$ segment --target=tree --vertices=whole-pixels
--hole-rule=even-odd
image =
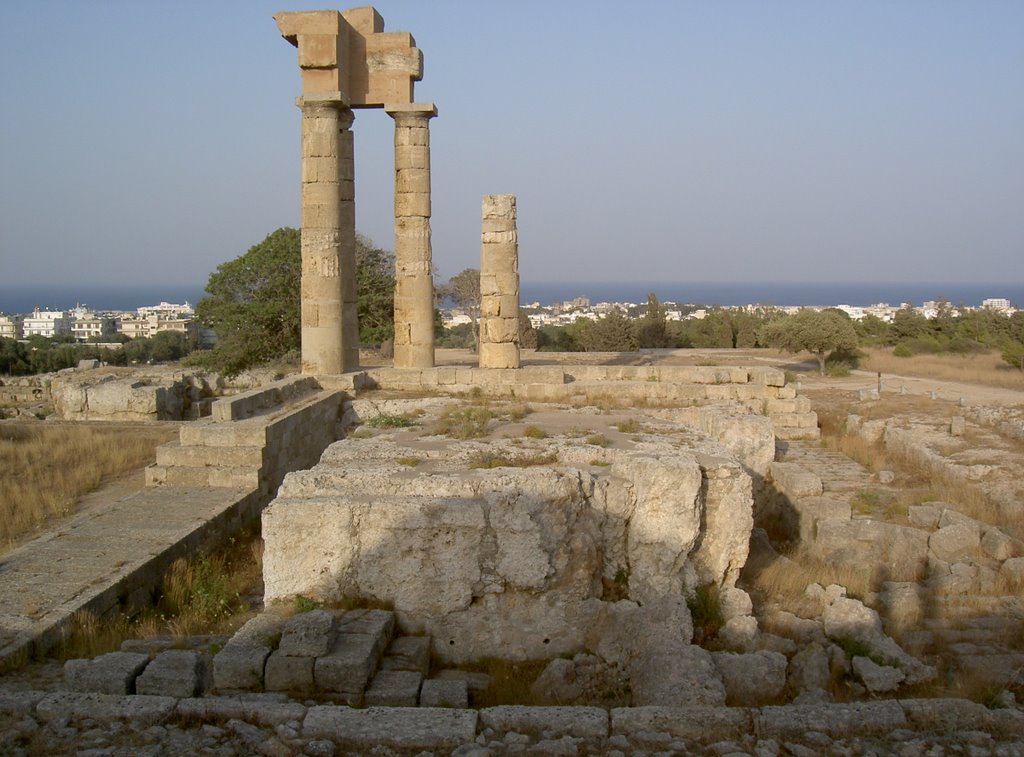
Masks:
[[[665,309],[658,300],[656,294],[652,292],[648,296],[646,311],[644,315],[640,320],[637,329],[637,336],[640,348],[663,348],[670,345],[670,338],[668,333]]]
[[[477,352],[479,343],[479,322],[481,302],[480,273],[478,269],[469,268],[450,278],[448,283],[437,288],[436,296],[442,300],[446,298],[451,299],[459,308],[463,309],[470,318],[473,341],[473,350]]]
[[[536,349],[538,346],[538,334],[524,309],[519,309],[519,344],[522,349]]]
[[[1024,372],[1024,343],[1015,341],[1011,341],[1006,343],[1001,353],[1003,360],[1008,364]]]
[[[766,345],[776,347],[793,353],[803,351],[811,352],[817,358],[820,374],[824,376],[826,356],[829,352],[839,350],[855,350],[858,345],[857,334],[849,317],[840,311],[829,309],[820,311],[804,308],[793,314],[767,324],[761,330],[760,341]]]
[[[359,334],[361,343],[370,344],[379,344],[394,337],[394,310],[395,266],[393,254],[377,247],[367,238],[357,233],[356,242],[356,277],[358,304]]]
[[[579,340],[586,352],[601,351],[630,352],[638,349],[638,341],[632,323],[621,309],[617,307],[612,307],[605,316],[596,321],[590,322],[580,335]]]
[[[219,266],[210,276],[205,290],[208,294],[196,305],[196,321],[216,331],[218,342],[214,349],[193,354],[193,362],[230,374],[276,359],[301,348],[301,241],[299,229],[285,227],[276,230],[241,256]],[[393,334],[393,260],[389,253],[376,247],[362,235],[356,235],[356,271],[360,324],[360,338],[370,342],[382,341]]]
[[[19,375],[28,373],[31,369],[28,352],[25,346],[14,339],[0,337],[0,373],[11,375]]]
[[[196,304],[196,321],[216,331],[218,339],[216,346],[202,358],[202,363],[233,375],[252,366],[270,361],[300,347],[301,339],[300,297],[301,257],[300,231],[293,228],[279,228],[239,257],[222,264],[210,275],[205,291],[209,294]]]

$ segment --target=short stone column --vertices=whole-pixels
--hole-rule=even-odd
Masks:
[[[394,327],[394,367],[399,368],[429,368],[434,366],[434,304],[430,218],[431,214],[429,119],[437,115],[437,110],[433,103],[385,105],[386,111],[395,121],[394,253],[395,258]]]
[[[301,343],[302,373],[333,376],[359,367],[358,321],[355,272],[355,227],[353,138],[350,130],[354,116],[337,92],[325,96],[307,95],[298,98],[297,102],[302,111],[301,134]]]
[[[481,302],[479,367],[484,368],[518,368],[520,364],[519,343],[519,290],[518,251],[515,195],[483,195],[480,282]]]

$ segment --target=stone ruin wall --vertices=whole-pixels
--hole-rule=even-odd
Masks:
[[[265,598],[269,602],[299,594],[325,601],[359,597],[392,604],[403,631],[431,634],[438,658],[461,662],[486,656],[542,660],[586,648],[620,656],[608,647],[625,644],[614,629],[636,623],[641,606],[657,607],[673,616],[671,636],[686,644],[691,636],[684,596],[701,584],[731,589],[746,559],[752,521],[752,485],[747,460],[760,467],[768,454],[759,448],[742,463],[726,446],[690,428],[695,441],[685,449],[653,438],[641,451],[606,450],[554,443],[559,463],[539,468],[470,469],[470,461],[482,451],[518,453],[509,440],[446,442],[432,450],[416,450],[427,462],[411,469],[399,462],[410,450],[385,439],[346,439],[332,445],[313,469],[289,474],[263,518]],[[765,450],[775,445],[767,418],[747,416],[745,440],[758,439]],[[596,471],[590,464],[595,455],[603,455],[607,466]],[[438,399],[431,402],[444,407],[451,401]],[[358,400],[365,414],[372,405]]]

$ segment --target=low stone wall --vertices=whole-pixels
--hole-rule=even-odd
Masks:
[[[599,366],[528,366],[517,369],[484,369],[468,367],[438,367],[426,369],[376,368],[347,380],[361,388],[479,395],[527,401],[583,405],[598,403],[621,407],[693,407],[710,405],[735,404],[748,411],[770,417],[777,437],[784,439],[817,439],[820,435],[816,416],[807,397],[798,397],[794,388],[786,384],[784,371],[771,367],[655,366]]]
[[[267,754],[334,754],[338,748],[364,753],[385,748],[411,754],[425,750],[437,755],[533,753],[551,755],[561,754],[706,753],[794,754],[892,754],[905,752],[908,742],[920,753],[1021,754],[1024,749],[1024,712],[1018,709],[991,710],[970,701],[954,699],[905,699],[860,703],[748,708],[686,707],[649,707],[627,708],[498,706],[481,709],[371,707],[366,709],[250,699],[98,694],[25,690],[0,692],[0,723],[14,749],[29,741],[54,753],[69,753],[98,741],[105,745],[173,744],[177,752],[217,747]]]

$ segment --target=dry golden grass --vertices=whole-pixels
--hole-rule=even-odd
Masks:
[[[859,565],[832,563],[814,557],[801,550],[796,550],[764,566],[751,575],[746,576],[749,587],[769,597],[777,597],[785,600],[786,607],[799,609],[804,601],[804,593],[808,585],[816,583],[826,587],[832,583],[845,587],[849,596],[859,598],[879,589],[881,577]]]
[[[860,368],[869,371],[971,383],[1009,389],[1024,390],[1024,373],[1007,365],[996,351],[969,355],[947,354],[935,355],[925,354],[904,358],[893,356],[891,348],[866,348],[862,350],[868,356],[860,361]]]
[[[113,617],[97,618],[92,612],[82,611],[75,614],[56,655],[60,658],[91,657],[117,649],[125,639],[170,635],[182,638],[198,634],[227,633],[237,629],[248,616],[249,608],[242,598],[246,594],[262,594],[262,539],[244,533],[213,552],[193,558],[176,560],[165,574],[155,603],[132,614],[119,614]]]
[[[0,527],[0,551],[10,547],[21,537],[58,518],[71,514],[79,497],[98,487],[104,480],[141,468],[155,460],[155,448],[178,433],[175,427],[104,428],[93,426],[4,424],[0,429]]]

